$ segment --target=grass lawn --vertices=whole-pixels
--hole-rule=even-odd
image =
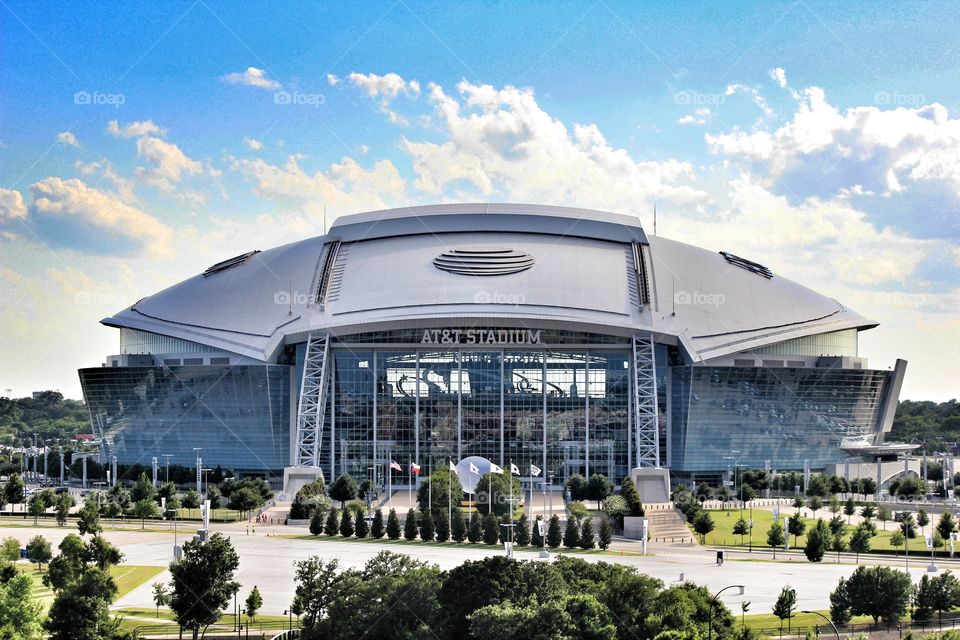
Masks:
[[[781,622],[774,614],[763,614],[747,615],[744,620],[747,627],[755,630],[768,629],[779,630]],[[822,618],[812,613],[807,614],[797,611],[791,618],[790,624],[791,628],[802,627],[812,627],[819,624],[821,628],[829,626]],[[872,623],[872,618],[868,616],[858,616],[851,619],[853,624]],[[786,618],[783,622],[783,631],[787,634],[788,626]],[[819,611],[829,618],[829,610]],[[740,616],[735,615],[739,627]],[[731,608],[732,613],[736,612]]]
[[[110,567],[110,573],[117,585],[118,591],[117,600],[131,591],[157,575],[164,570],[164,567],[128,565]],[[26,573],[32,578],[35,597],[47,606],[52,602],[54,594],[50,588],[44,585],[42,579],[44,574],[37,571],[36,565],[17,561],[16,566],[19,571]]]
[[[274,537],[296,540],[310,540],[330,542],[348,542],[364,544],[382,544],[403,546],[407,545],[418,546],[427,546],[451,548],[465,547],[497,549],[503,549],[502,542],[495,545],[487,545],[482,542],[470,543],[466,541],[459,543],[450,541],[441,543],[435,541],[425,542],[418,539],[410,541],[403,538],[392,540],[386,537],[379,539],[335,536],[304,534],[281,534]],[[582,554],[605,553],[623,555],[618,551],[603,551],[598,548],[587,550],[578,548],[570,549],[561,546],[554,549],[547,546],[547,550],[554,554],[560,553],[567,554]],[[539,553],[541,547],[525,546],[514,546],[514,552],[520,552]]]
[[[741,536],[733,534],[733,528],[740,515],[738,508],[728,510],[708,510],[715,523],[715,530],[706,536],[706,544],[710,546],[720,546],[749,547],[749,536]],[[754,509],[752,515],[754,524],[753,535],[753,548],[769,549],[766,540],[768,531],[773,522],[773,511]],[[891,521],[885,523],[874,520],[878,530],[877,535],[870,540],[871,551],[903,551],[902,547],[894,549],[889,540],[897,528],[898,524]],[[909,540],[909,549],[911,553],[930,555],[923,536],[931,531],[931,525],[927,525],[921,534],[918,526],[918,537]],[[804,547],[807,536],[801,535],[794,542],[794,537],[790,535],[790,545],[791,549]],[[822,518],[826,523],[833,515],[827,508],[817,512],[818,519]],[[808,531],[815,525],[816,519],[804,518]],[[854,526],[848,526],[844,534],[848,542]],[[750,515],[749,510],[743,510],[743,518],[749,521]],[[786,528],[786,514],[782,514],[780,522]],[[947,554],[944,549],[938,553]]]
[[[156,608],[121,608],[114,610],[114,614],[122,616],[121,627],[126,630],[132,630],[138,627],[149,626],[149,634],[168,633],[177,633],[179,628],[173,621],[173,615],[171,610],[160,607],[158,616]],[[251,626],[251,631],[258,631],[258,623],[272,623],[272,628],[285,627],[289,621],[287,616],[258,615]],[[231,612],[221,616],[216,624],[210,628],[208,632],[232,630],[234,626],[234,618]],[[293,627],[298,627],[296,616],[293,620]],[[246,626],[247,620],[242,617],[241,622]]]

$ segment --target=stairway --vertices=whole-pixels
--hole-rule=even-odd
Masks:
[[[646,510],[648,522],[650,541],[654,543],[681,544],[690,546],[697,544],[696,538],[686,524],[684,517],[678,510],[672,509]]]

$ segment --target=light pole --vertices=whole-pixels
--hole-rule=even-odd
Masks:
[[[283,612],[288,615],[288,632],[292,631],[292,608],[289,608]]]
[[[826,616],[816,611],[803,610],[802,613],[810,614],[814,614],[822,618],[828,622],[832,628],[836,636],[836,640],[840,640],[839,632],[837,628],[833,622]]]
[[[165,482],[169,482],[169,474],[170,458],[173,457],[173,454],[162,454],[162,456],[165,460]]]
[[[712,623],[714,603],[720,604],[719,597],[723,592],[729,589],[735,588],[739,588],[739,595],[743,595],[745,590],[744,584],[735,584],[733,585],[728,585],[720,590],[712,596],[711,601],[709,615],[708,640],[712,640]]]

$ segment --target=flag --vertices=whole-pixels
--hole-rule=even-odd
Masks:
[[[473,463],[469,463],[469,471],[472,473],[479,475],[479,470]]]
[[[510,465],[511,473],[519,476],[521,472],[520,471],[519,467],[518,467],[514,464],[511,461]]]
[[[535,465],[531,464],[530,467],[530,472],[532,476],[539,476],[541,472],[541,469]]]
[[[419,464],[411,462],[410,467],[411,472],[415,474],[419,475],[420,471],[421,468]]]
[[[497,465],[493,463],[490,463],[490,468],[489,473],[503,474],[503,469]]]
[[[449,468],[451,472],[459,476],[456,465],[451,461],[449,463]]]
[[[391,460],[390,464],[390,468],[394,470],[401,471],[402,471],[402,468],[400,464],[394,460]]]

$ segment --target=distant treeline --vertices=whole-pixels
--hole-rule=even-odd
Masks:
[[[938,403],[930,401],[918,401],[904,400],[899,403],[892,430],[886,440],[922,444],[927,452],[945,451],[951,443],[960,442],[960,405],[955,398],[946,402]]]

